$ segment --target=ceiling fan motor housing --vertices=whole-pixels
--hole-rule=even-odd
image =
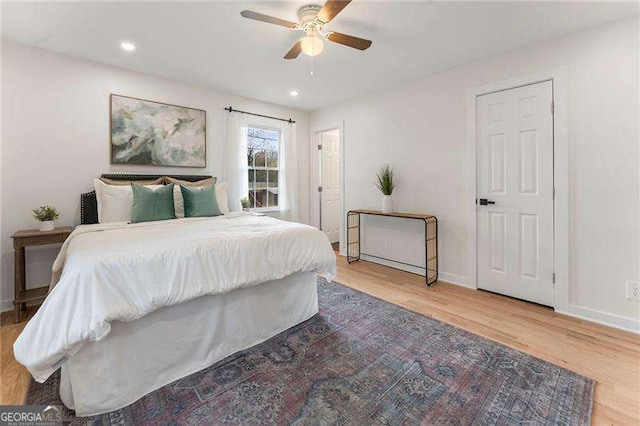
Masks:
[[[300,26],[303,26],[308,23],[313,22],[320,11],[321,7],[317,5],[308,5],[303,7],[298,11],[298,15],[299,21]]]

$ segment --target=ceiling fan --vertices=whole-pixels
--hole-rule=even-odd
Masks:
[[[241,16],[247,18],[277,25],[306,33],[285,55],[283,59],[296,59],[301,52],[313,57],[321,53],[324,48],[323,39],[360,50],[365,50],[371,46],[372,41],[332,31],[323,31],[324,26],[331,22],[352,0],[328,0],[322,7],[315,5],[304,6],[298,12],[299,23],[293,22],[247,10],[241,11]]]

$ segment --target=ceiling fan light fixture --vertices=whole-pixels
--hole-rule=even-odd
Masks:
[[[322,39],[316,36],[308,36],[303,37],[300,41],[301,41],[301,49],[303,53],[309,56],[316,56],[323,52],[324,46]]]

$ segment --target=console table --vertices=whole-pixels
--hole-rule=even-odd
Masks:
[[[374,210],[358,209],[347,212],[347,257],[348,263],[359,261],[362,254],[387,260],[405,264],[409,266],[425,269],[425,278],[427,287],[438,280],[438,273],[437,219],[434,215],[395,212],[393,213],[385,213]],[[425,267],[410,264],[367,254],[361,252],[360,235],[361,237],[360,229],[361,215],[369,215],[390,217],[419,220],[424,222],[425,245]]]
[[[14,274],[15,286],[14,301],[15,315],[14,322],[20,322],[21,312],[26,310],[26,303],[45,299],[48,293],[49,285],[31,289],[26,289],[25,247],[52,244],[64,242],[72,231],[72,227],[61,227],[50,231],[26,230],[18,231],[12,236],[14,249],[15,261],[15,269]]]

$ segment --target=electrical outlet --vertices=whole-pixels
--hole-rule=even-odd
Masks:
[[[628,281],[626,281],[626,298],[630,300],[640,301],[640,282]]]
[[[392,241],[390,239],[386,239],[385,242],[385,247],[390,249],[391,247],[392,249]]]

